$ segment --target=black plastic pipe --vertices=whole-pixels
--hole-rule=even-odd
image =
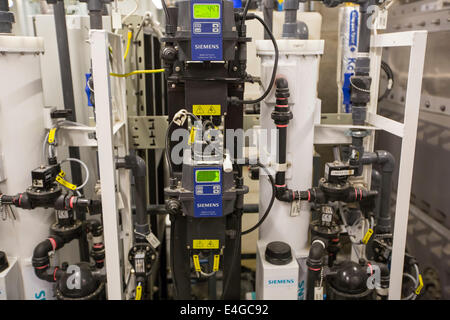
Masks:
[[[381,195],[381,186],[382,178],[381,174],[378,170],[374,169],[372,169],[371,178],[371,190],[376,191],[379,193],[377,194]],[[375,207],[374,212],[376,217],[379,216],[380,208],[380,196],[379,196],[375,199]]]
[[[276,90],[275,95],[276,99],[276,103],[273,111],[270,117],[273,119],[278,131],[277,156],[276,158],[279,165],[284,166],[284,170],[277,171],[275,175],[275,182],[276,196],[277,200],[285,202],[291,202],[299,198],[298,192],[292,190],[287,188],[285,180],[285,172],[287,165],[287,129],[289,122],[293,117],[293,116],[288,103],[288,99],[290,95],[288,82],[285,78],[279,77],[275,82]]]
[[[71,115],[69,115],[68,119],[76,122],[76,113],[73,88],[72,75],[68,39],[66,20],[65,13],[64,1],[58,0],[53,4],[53,10],[57,42],[60,71],[63,95],[64,108],[71,111]],[[81,167],[72,161],[70,164],[72,180],[75,185],[82,185],[82,178]],[[89,251],[87,239],[83,236],[79,244],[80,260],[87,262],[89,261]],[[80,152],[78,147],[69,147],[69,157],[73,158],[80,159]],[[80,213],[79,219],[83,221],[85,218],[85,213]]]
[[[381,166],[381,184],[379,208],[379,213],[377,216],[377,221],[376,232],[379,234],[391,233],[391,219],[390,210],[392,187],[392,177],[395,166],[395,158],[390,152],[383,150],[379,150],[374,152],[366,152],[362,159],[362,164],[377,164]]]
[[[375,5],[375,0],[369,0],[361,3],[359,8],[360,14],[360,21],[359,36],[358,53],[369,53],[370,49],[370,41],[371,31],[369,28],[370,20],[375,11],[368,12],[368,8],[373,5]]]
[[[377,223],[377,233],[391,233],[391,221],[390,208],[391,204],[392,182],[392,177],[395,166],[395,159],[392,154],[386,151],[376,151],[378,158],[378,162],[382,165],[381,170],[382,178],[381,187],[380,206],[380,210]]]
[[[134,178],[135,188],[135,211],[136,215],[135,220],[135,227],[137,234],[138,239],[142,238],[142,235],[146,235],[150,234],[150,226],[148,222],[147,211],[147,203],[146,180],[146,164],[144,160],[140,157],[134,154],[127,156],[116,163],[116,168],[124,168],[131,169]]]
[[[327,245],[327,241],[323,239],[315,239],[312,243],[310,249],[308,257],[306,263],[308,267],[307,276],[307,290],[306,294],[307,296],[307,300],[314,300],[314,288],[316,287],[316,283],[320,281],[323,265],[323,259],[325,251]]]
[[[33,252],[32,264],[35,269],[35,273],[37,277],[43,280],[50,282],[55,282],[58,277],[59,277],[60,273],[58,268],[56,268],[52,271],[49,272],[50,260],[48,255],[50,251],[54,251],[59,249],[64,246],[65,242],[62,238],[56,235],[52,235],[47,239],[39,243],[35,248]]]
[[[273,17],[274,1],[272,0],[264,0],[262,1],[263,11],[263,18],[270,31],[274,30],[273,29]],[[270,37],[269,33],[265,30],[264,31],[264,39],[268,40]]]

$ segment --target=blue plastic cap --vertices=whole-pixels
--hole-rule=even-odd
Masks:
[[[91,95],[92,93],[88,85],[88,82],[92,75],[91,73],[86,73],[85,75],[86,81],[85,90],[87,97],[88,102],[88,106],[93,106],[93,104],[91,102]]]
[[[242,8],[242,0],[233,0],[234,9],[235,8]]]

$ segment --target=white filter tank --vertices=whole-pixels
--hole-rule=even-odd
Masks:
[[[279,58],[277,76],[286,78],[289,84],[290,97],[289,102],[294,118],[289,122],[287,134],[287,159],[286,184],[289,189],[301,191],[309,189],[312,185],[313,148],[315,115],[320,112],[320,101],[317,97],[317,87],[320,55],[323,54],[324,40],[278,40]],[[282,241],[290,245],[294,257],[299,261],[306,256],[309,245],[308,240],[308,231],[310,219],[310,208],[308,203],[288,203],[275,200],[270,213],[259,229],[259,243],[268,243],[274,241]],[[258,141],[260,161],[275,175],[276,168],[277,130],[271,115],[275,105],[275,87],[271,92],[266,100],[261,103],[260,129]],[[257,44],[257,52],[261,59],[261,78],[265,88],[270,83],[274,61],[274,51],[272,42],[268,40],[259,40]],[[259,214],[261,219],[269,203],[272,188],[268,179],[264,177],[264,171],[260,169],[260,178],[259,183],[260,189]],[[257,262],[257,279],[258,274],[268,270],[258,270],[264,263]],[[299,285],[304,279],[303,275],[299,275]]]
[[[43,112],[43,100],[40,61],[40,55],[43,51],[43,42],[41,38],[32,37],[0,36],[0,49],[4,54],[0,54],[0,86],[1,90],[0,101],[0,192],[11,196],[24,191],[31,185],[31,171],[43,163],[43,156],[42,145],[45,134]],[[21,272],[21,281],[15,285],[21,298],[31,300],[48,300],[53,298],[52,284],[37,278],[31,265],[31,259],[35,245],[48,237],[50,224],[54,222],[54,211],[45,209],[25,210],[13,207],[15,214],[15,220],[10,213],[8,217],[4,211],[3,219],[0,223],[0,250],[4,251],[9,256],[17,257]]]

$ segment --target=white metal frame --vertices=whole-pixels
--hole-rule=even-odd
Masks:
[[[127,169],[116,169],[116,157],[123,157],[128,154],[128,130],[126,112],[125,78],[110,78],[110,72],[124,73],[124,66],[122,56],[122,50],[121,37],[103,30],[90,30],[91,54],[96,106],[96,135],[98,143],[99,164],[100,170],[102,206],[107,277],[107,289],[108,299],[117,300],[122,299],[129,294],[123,290],[123,279],[128,278],[132,267],[127,261],[127,254],[133,243],[133,234],[131,204],[130,175]],[[112,66],[110,62],[110,47],[112,51]],[[119,225],[119,213],[123,224]]]
[[[402,32],[381,34],[374,34],[371,39],[370,61],[371,59],[370,74],[372,79],[371,94],[371,100],[368,106],[367,122],[370,126],[360,127],[369,130],[384,130],[402,139],[400,160],[398,164],[399,168],[399,179],[397,187],[397,199],[395,213],[395,221],[393,235],[393,242],[390,277],[389,294],[389,300],[401,300],[401,292],[409,210],[417,130],[420,104],[422,80],[427,38],[427,31]],[[382,51],[383,47],[398,47],[401,46],[410,46],[410,57],[405,106],[405,115],[403,123],[387,118],[377,114],[377,104],[379,86]],[[350,138],[343,133],[354,126],[344,123],[348,120],[341,114],[330,120],[337,124],[319,124],[315,126],[315,135],[314,140],[315,144],[331,144],[350,143]],[[365,150],[373,151],[375,135],[372,134],[365,138]],[[370,188],[371,166],[365,166],[363,175],[365,181]]]
[[[382,48],[389,47],[410,46],[410,53],[409,70],[407,83],[404,118],[403,124],[377,114],[376,104],[373,97],[368,111],[367,122],[372,125],[382,129],[402,139],[399,166],[399,178],[397,188],[397,199],[395,213],[395,221],[393,235],[393,242],[390,277],[389,294],[389,300],[399,300],[401,296],[404,260],[406,241],[412,179],[420,103],[423,71],[427,38],[427,31],[412,31],[375,35],[372,39],[371,61],[381,61]],[[374,82],[379,83],[379,68],[372,78]],[[376,91],[378,97],[378,87]]]

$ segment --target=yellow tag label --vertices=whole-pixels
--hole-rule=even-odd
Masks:
[[[217,238],[216,240],[212,239],[195,239],[197,240],[193,240],[193,249],[219,249],[219,241]]]
[[[214,255],[213,270],[214,271],[218,271],[219,269],[220,255]]]
[[[72,184],[69,182],[63,179],[63,178],[65,175],[64,171],[61,170],[61,171],[58,175],[55,180],[60,184],[67,188],[71,190],[75,190],[77,187],[76,185]]]
[[[55,142],[55,136],[57,128],[52,128],[49,132],[48,139],[48,143],[51,144]]]
[[[136,287],[135,301],[136,300],[141,300],[142,294],[142,286],[140,285]]]
[[[195,270],[198,272],[202,271],[201,270],[199,259],[199,256],[197,255],[193,255],[193,259]]]
[[[373,230],[372,229],[368,229],[368,230],[362,240],[363,243],[366,244],[367,244],[371,237],[373,233]]]
[[[220,116],[221,114],[221,105],[193,105],[193,114],[199,116],[214,116],[216,115]]]
[[[189,141],[189,145],[192,145],[194,143],[195,137],[196,132],[197,128],[193,126],[191,129],[190,134]]]
[[[416,295],[419,295],[424,285],[423,282],[422,276],[423,275],[419,274],[419,284],[416,290],[415,291]]]

